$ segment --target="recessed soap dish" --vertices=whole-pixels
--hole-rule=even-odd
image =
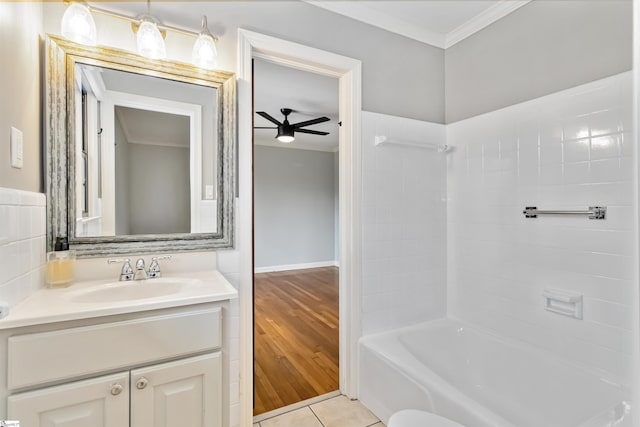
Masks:
[[[545,302],[545,310],[555,313],[578,319],[583,319],[583,295],[575,292],[553,289],[546,289],[543,291],[543,295]]]

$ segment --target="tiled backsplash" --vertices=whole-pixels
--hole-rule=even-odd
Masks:
[[[448,156],[447,188],[448,284],[449,314],[545,348],[575,362],[630,378],[633,316],[634,284],[633,218],[632,77],[630,72],[619,75],[462,121],[447,126],[447,142],[456,148]],[[584,321],[544,311],[542,293],[545,288],[563,289],[584,294]],[[527,220],[522,213],[524,206],[536,206],[540,209],[583,209],[595,205],[608,207],[606,221],[590,220],[583,216],[542,216]]]
[[[28,192],[4,188],[0,188],[0,301],[7,302],[11,307],[33,292],[44,286],[44,270],[46,250],[46,203],[44,194]]]
[[[432,149],[399,145],[375,146],[374,137],[380,134],[399,141],[414,143],[444,144],[444,126],[426,122],[368,112],[362,113],[363,178],[362,214],[363,300],[362,326],[364,334],[391,329],[444,316],[446,311],[446,156]]]

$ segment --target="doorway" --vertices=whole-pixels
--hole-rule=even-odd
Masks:
[[[259,415],[339,390],[339,317],[338,248],[339,202],[338,150],[339,146],[338,79],[291,68],[260,59],[254,59],[253,86],[254,124],[254,167],[253,171],[254,211],[254,415]]]
[[[360,336],[361,276],[361,216],[360,211],[361,189],[361,144],[360,140],[361,94],[361,63],[357,60],[240,28],[238,35],[238,150],[239,165],[238,186],[238,224],[237,243],[239,258],[239,315],[240,327],[239,346],[240,378],[240,425],[250,425],[252,421],[253,393],[253,235],[252,227],[253,203],[253,162],[252,59],[260,58],[301,70],[339,78],[340,127],[339,192],[340,201],[339,205],[341,221],[339,235],[340,259],[340,308],[340,392],[350,397],[357,397],[357,343]]]

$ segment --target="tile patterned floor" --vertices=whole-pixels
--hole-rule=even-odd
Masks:
[[[344,396],[338,396],[271,418],[267,419],[253,425],[253,427],[386,427],[375,416],[358,401],[353,401]]]

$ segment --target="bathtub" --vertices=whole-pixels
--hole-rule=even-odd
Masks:
[[[385,423],[391,414],[401,409],[412,408],[433,412],[469,427],[631,427],[630,404],[631,394],[630,390],[602,376],[564,361],[532,346],[495,335],[488,331],[451,319],[441,319],[398,330],[364,337],[359,341],[359,400]]]

